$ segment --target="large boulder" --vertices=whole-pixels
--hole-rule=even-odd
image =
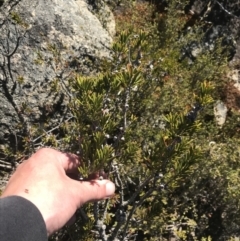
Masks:
[[[71,98],[71,94],[68,90],[67,85],[67,81],[73,73],[88,75],[95,73],[99,62],[102,58],[110,58],[110,47],[112,43],[112,35],[114,35],[114,19],[106,5],[104,8],[108,11],[107,20],[108,25],[104,27],[97,17],[91,12],[88,4],[83,0],[54,0],[50,1],[44,0],[6,0],[0,7],[0,97],[0,145],[8,144],[11,146],[16,146],[20,135],[27,134],[31,134],[31,126],[43,128],[47,119],[49,128],[53,128],[62,121],[67,118],[67,104]]]

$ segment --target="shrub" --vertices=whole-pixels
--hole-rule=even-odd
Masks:
[[[116,38],[112,48],[111,60],[103,60],[96,76],[82,76],[76,73],[69,81],[68,92],[73,97],[70,102],[68,120],[53,129],[48,130],[47,119],[42,130],[35,126],[29,126],[30,136],[23,137],[15,157],[21,157],[35,148],[45,145],[76,153],[80,156],[84,164],[79,170],[79,179],[84,182],[92,173],[99,178],[110,178],[116,185],[116,195],[111,199],[86,205],[79,210],[76,224],[60,231],[56,236],[73,240],[171,240],[229,240],[238,234],[240,221],[238,216],[239,208],[239,138],[238,113],[233,108],[228,114],[226,123],[221,127],[216,124],[213,110],[215,101],[224,99],[222,93],[227,83],[225,79],[227,66],[228,49],[222,46],[222,39],[216,40],[212,49],[203,48],[204,30],[205,24],[200,21],[188,28],[188,18],[183,11],[188,1],[167,0],[165,5],[155,7],[149,3],[132,1],[121,14],[116,16],[117,26]],[[53,89],[61,88],[56,78],[51,85]],[[4,148],[4,154],[12,157],[13,153]]]
[[[225,85],[224,75],[227,65],[227,57],[220,40],[216,41],[214,50],[199,50],[196,55],[183,58],[183,50],[193,42],[201,43],[204,34],[202,24],[194,25],[190,31],[185,31],[186,17],[183,13],[186,2],[169,1],[166,11],[158,13],[153,6],[146,3],[135,4],[131,9],[117,17],[117,36],[112,48],[112,60],[104,60],[98,75],[87,77],[78,75],[70,80],[71,92],[75,97],[69,106],[74,116],[74,121],[65,126],[66,136],[64,140],[64,147],[79,154],[85,165],[79,170],[81,179],[87,178],[90,173],[96,173],[100,176],[107,176],[116,183],[117,191],[113,199],[88,205],[81,209],[78,221],[69,232],[73,240],[168,240],[172,237],[176,240],[226,240],[237,233],[239,221],[235,213],[239,210],[238,173],[238,158],[239,154],[238,141],[234,136],[229,136],[229,130],[237,118],[234,112],[223,127],[219,128],[215,121],[213,112],[214,102],[220,98],[219,90]]]

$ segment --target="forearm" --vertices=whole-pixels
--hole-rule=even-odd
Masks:
[[[37,207],[29,201],[21,197],[17,196],[12,196],[4,198],[0,198],[0,241],[16,241],[14,240],[22,241],[47,241],[47,233],[45,223],[41,214]]]

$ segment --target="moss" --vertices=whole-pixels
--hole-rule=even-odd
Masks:
[[[17,12],[11,11],[10,14],[11,17],[14,22],[20,25],[25,28],[28,28],[28,25],[21,17]]]

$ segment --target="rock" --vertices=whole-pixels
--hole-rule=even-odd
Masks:
[[[228,109],[227,108],[225,104],[221,101],[217,101],[214,108],[214,112],[215,118],[217,123],[220,127],[225,123]]]
[[[228,81],[228,82],[223,89],[221,95],[221,99],[225,104],[230,112],[240,112],[240,88],[239,83],[232,80],[233,81]],[[235,74],[234,75],[235,80],[237,76],[236,74],[238,73],[234,71]]]
[[[89,9],[99,20],[104,28],[105,28],[112,38],[113,37],[115,36],[115,25],[114,16],[112,12],[104,0],[84,0],[88,3]]]
[[[227,73],[227,77],[235,83],[234,86],[237,85],[239,86],[240,82],[240,71],[235,69],[236,70],[232,70]]]
[[[71,99],[71,94],[68,90],[67,86],[68,80],[75,72],[82,74],[88,75],[96,73],[99,61],[103,58],[110,58],[110,47],[112,43],[112,37],[109,35],[114,35],[114,29],[115,23],[113,17],[108,18],[108,31],[103,27],[98,18],[89,11],[89,5],[83,0],[54,0],[50,1],[42,0],[10,0],[4,2],[0,9],[0,26],[1,30],[0,43],[0,81],[1,85],[0,92],[0,144],[10,144],[10,146],[15,146],[19,135],[24,135],[28,132],[33,132],[33,128],[45,128],[46,120],[48,123],[47,128],[52,128],[68,117],[68,114],[66,106]]]

